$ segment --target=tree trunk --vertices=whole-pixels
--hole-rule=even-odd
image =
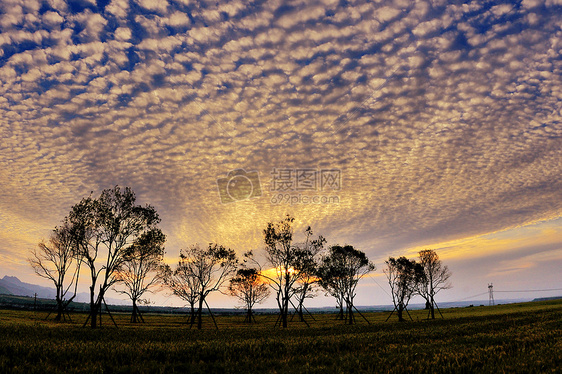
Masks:
[[[337,306],[335,306],[339,309],[338,314],[336,318],[336,320],[344,320],[344,312],[343,301],[337,299]]]
[[[63,288],[58,285],[57,284],[56,291],[56,300],[57,314],[55,318],[55,321],[59,321],[64,317],[63,313],[64,309],[64,306],[62,298],[62,289]]]
[[[247,309],[246,320],[244,321],[251,324],[252,322],[252,310],[251,306],[248,306]]]
[[[435,303],[432,295],[431,297],[431,301],[430,305],[431,317],[433,319],[435,319],[435,312],[434,314]]]
[[[98,327],[97,323],[98,313],[97,306],[95,303],[92,307],[91,305],[90,318],[91,319],[90,324],[91,328],[94,329]]]
[[[305,284],[302,293],[302,295],[299,301],[298,312],[300,320],[300,322],[305,322],[303,311],[303,306],[306,295],[306,293],[308,289],[308,284]]]
[[[287,328],[288,326],[288,307],[289,301],[287,297],[285,297],[283,301],[282,320],[283,328]]]
[[[97,304],[94,299],[94,288],[90,286],[90,325],[93,330],[97,327]]]
[[[190,305],[190,316],[189,320],[190,326],[193,326],[195,323],[196,316],[195,313],[195,302],[191,302]]]
[[[136,299],[134,299],[132,300],[133,304],[133,309],[131,319],[131,323],[137,323],[138,321],[137,312],[137,308]]]
[[[60,321],[63,316],[64,307],[63,302],[59,296],[58,294],[56,298],[57,308],[57,314],[54,320],[56,321]]]
[[[402,304],[401,303],[398,307],[397,311],[398,317],[399,322],[403,322],[404,320],[403,315],[403,311],[404,309]]]
[[[348,324],[351,325],[354,323],[353,306],[354,305],[350,302],[347,303],[347,308],[348,318],[349,316]]]
[[[289,300],[289,296],[290,288],[289,283],[290,279],[288,271],[288,266],[286,269],[285,267],[284,284],[284,292],[282,295],[282,305],[283,303],[282,318],[283,328],[287,328],[288,326],[288,320]]]
[[[200,329],[202,329],[202,311],[204,299],[203,296],[200,296],[198,310],[197,328]]]

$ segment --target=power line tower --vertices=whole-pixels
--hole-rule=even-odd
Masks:
[[[488,286],[489,294],[489,306],[491,306],[495,305],[493,294],[493,285],[491,282]]]

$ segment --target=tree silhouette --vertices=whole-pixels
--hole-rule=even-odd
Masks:
[[[295,295],[297,303],[297,310],[301,322],[305,322],[303,311],[304,305],[304,301],[308,298],[314,297],[314,289],[318,279],[317,275],[318,259],[319,255],[324,248],[326,241],[324,237],[320,236],[316,239],[312,240],[313,231],[309,225],[305,231],[306,239],[304,243],[295,245],[297,250],[296,261],[297,265],[295,267],[299,269],[299,276],[297,286],[295,290]]]
[[[360,279],[370,272],[376,269],[375,265],[369,261],[365,253],[356,249],[350,245],[341,246],[335,245],[329,248],[327,255],[323,257],[317,272],[320,284],[329,294],[335,297],[340,311],[339,318],[344,319],[347,323],[352,324],[355,322],[354,313],[354,298],[356,295],[356,288]],[[344,312],[344,302],[345,304],[345,315]]]
[[[57,313],[55,319],[56,321],[65,320],[65,312],[68,304],[75,298],[80,267],[80,262],[75,254],[73,237],[67,221],[65,221],[62,226],[56,227],[51,234],[48,242],[43,241],[38,244],[38,248],[32,251],[32,257],[28,258],[28,261],[37,275],[52,281],[56,290],[56,307]],[[74,285],[74,290],[73,294],[69,299],[67,296]],[[69,272],[72,272],[69,280]]]
[[[386,267],[383,271],[386,275],[391,289],[391,293],[395,309],[397,312],[399,321],[404,321],[403,314],[405,309],[407,312],[407,307],[412,296],[415,292],[419,283],[423,277],[423,269],[421,265],[413,260],[410,260],[402,256],[397,259],[390,257],[386,262]]]
[[[228,288],[229,294],[239,299],[244,305],[246,309],[246,314],[244,322],[252,323],[253,319],[253,306],[258,303],[265,301],[270,294],[270,290],[268,285],[262,281],[257,270],[252,268],[242,268],[237,271],[236,276],[231,279]]]
[[[73,206],[68,218],[71,228],[72,235],[76,245],[77,254],[88,268],[90,275],[90,309],[89,320],[92,328],[97,328],[97,316],[101,317],[102,304],[105,304],[105,292],[118,281],[117,273],[123,263],[125,251],[139,239],[146,232],[155,229],[160,220],[156,210],[152,207],[135,205],[136,198],[134,192],[128,187],[122,190],[117,186],[112,189],[104,190],[97,199],[90,197],[82,199],[79,203]]]
[[[123,260],[116,274],[116,278],[120,287],[116,291],[127,295],[131,299],[133,306],[131,321],[133,323],[140,321],[144,321],[142,316],[138,307],[138,302],[142,300],[142,296],[162,278],[162,264],[164,253],[164,243],[166,238],[160,229],[154,229],[144,233],[130,246],[123,251]]]
[[[171,290],[174,295],[187,302],[190,307],[190,313],[189,322],[192,327],[196,323],[196,318],[195,307],[198,301],[199,295],[199,287],[198,279],[192,276],[191,268],[189,266],[189,262],[183,253],[180,253],[180,258],[174,270],[173,270],[166,264],[164,268],[163,273],[164,284]]]
[[[317,274],[319,278],[320,286],[325,290],[327,294],[335,298],[338,311],[336,319],[343,320],[346,318],[344,309],[345,307],[345,285],[346,279],[340,267],[336,263],[332,263],[332,260],[328,257],[324,257],[318,269]]]
[[[423,268],[423,276],[418,283],[417,291],[426,301],[426,303],[429,307],[430,314],[432,319],[435,319],[435,308],[437,305],[434,298],[439,291],[443,289],[450,289],[452,286],[449,280],[451,273],[446,265],[444,266],[435,251],[431,249],[419,251],[420,264]]]
[[[300,249],[292,244],[293,235],[292,224],[295,218],[288,216],[285,219],[277,223],[270,222],[264,230],[264,240],[266,245],[265,254],[267,263],[273,268],[270,276],[265,272],[259,273],[270,281],[270,285],[276,293],[276,299],[280,314],[281,323],[284,329],[288,326],[288,317],[290,301],[297,291],[296,284],[300,277],[299,261]]]
[[[202,329],[202,311],[204,303],[208,307],[206,300],[207,296],[212,292],[218,291],[222,286],[236,270],[238,261],[234,251],[218,244],[209,244],[208,249],[203,249],[197,245],[192,246],[180,252],[180,263],[186,277],[192,278],[190,281],[195,289],[197,294],[198,309],[197,310],[197,328]]]

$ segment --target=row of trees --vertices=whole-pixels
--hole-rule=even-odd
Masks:
[[[90,311],[88,319],[92,328],[96,328],[104,305],[107,309],[105,301],[105,293],[115,285],[117,291],[127,294],[133,302],[133,314],[132,319],[135,323],[140,316],[137,304],[146,290],[159,280],[159,267],[164,255],[165,236],[158,227],[160,219],[155,209],[149,205],[143,206],[137,205],[134,192],[129,188],[122,190],[117,186],[112,189],[104,190],[98,198],[89,197],[83,199],[73,207],[61,225],[54,230],[47,242],[41,242],[29,259],[30,264],[39,276],[49,279],[54,283],[56,290],[57,314],[55,320],[64,319],[66,307],[75,298],[81,269],[85,268],[88,273],[90,300]]]
[[[264,301],[273,291],[279,310],[279,324],[284,327],[288,326],[290,312],[294,310],[301,321],[305,321],[305,301],[317,294],[319,287],[335,298],[340,311],[339,317],[352,324],[354,320],[353,316],[355,291],[360,278],[376,268],[363,253],[350,246],[332,246],[325,252],[326,239],[321,236],[314,238],[310,227],[305,230],[305,242],[295,243],[293,239],[293,218],[289,216],[277,223],[269,223],[264,231],[265,252],[263,264],[256,260],[252,252],[245,253],[242,262],[237,261],[234,251],[212,243],[206,250],[196,245],[180,252],[180,259],[175,269],[167,267],[163,278],[164,282],[175,294],[190,305],[190,322],[200,328],[203,306],[207,307],[206,298],[211,292],[219,291],[228,279],[228,293],[238,298],[246,308],[245,322],[252,322],[253,318],[252,310],[255,305]]]
[[[413,295],[420,295],[426,302],[426,306],[432,319],[435,319],[435,307],[439,310],[434,296],[441,290],[451,288],[450,278],[451,274],[447,266],[444,266],[435,251],[428,249],[419,252],[419,263],[415,260],[404,257],[395,258],[391,257],[385,262],[386,268],[383,270],[387,277],[391,292],[394,308],[397,313],[399,321],[404,321],[403,312],[407,311],[407,307]]]
[[[270,222],[263,231],[265,247],[262,263],[256,259],[252,252],[246,252],[240,262],[233,250],[218,244],[210,244],[205,248],[195,245],[181,250],[179,260],[174,268],[163,264],[165,236],[158,227],[160,220],[153,207],[136,205],[135,196],[130,188],[104,190],[98,198],[87,197],[76,204],[60,226],[55,229],[47,242],[41,242],[29,260],[36,273],[54,282],[57,293],[57,320],[66,319],[66,307],[75,298],[81,269],[87,269],[90,283],[90,327],[97,328],[105,301],[105,294],[111,288],[129,296],[133,304],[132,322],[143,321],[138,307],[145,293],[158,284],[164,286],[190,306],[189,322],[201,329],[203,309],[210,309],[207,300],[209,294],[216,291],[229,294],[239,299],[246,308],[245,322],[253,322],[253,307],[274,293],[279,311],[279,325],[287,327],[292,310],[305,323],[305,301],[322,291],[336,300],[339,318],[350,324],[356,322],[354,300],[359,280],[377,268],[363,252],[349,245],[335,245],[325,248],[326,240],[323,236],[314,237],[310,226],[304,231],[304,242],[294,242],[293,218],[289,216],[279,222]],[[433,250],[421,251],[419,263],[404,257],[388,259],[385,270],[391,289],[393,301],[400,320],[412,296],[417,293],[427,300],[434,318],[435,294],[441,289],[449,287],[450,272],[442,264]]]

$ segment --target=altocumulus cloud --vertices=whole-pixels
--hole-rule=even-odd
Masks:
[[[261,247],[260,228],[288,212],[296,216],[301,226],[309,224],[333,241],[354,243],[371,255],[383,256],[391,250],[492,232],[559,217],[562,209],[561,154],[562,145],[561,102],[561,1],[468,2],[428,1],[227,1],[170,1],[4,0],[0,17],[0,232],[2,257],[13,264],[23,264],[27,249],[57,224],[79,198],[116,184],[132,186],[142,201],[155,205],[162,216],[172,255],[186,243],[217,240],[241,250]],[[341,168],[343,181],[339,204],[271,205],[268,178],[273,168]],[[221,206],[215,179],[238,167],[258,171],[262,177],[263,197]]]

